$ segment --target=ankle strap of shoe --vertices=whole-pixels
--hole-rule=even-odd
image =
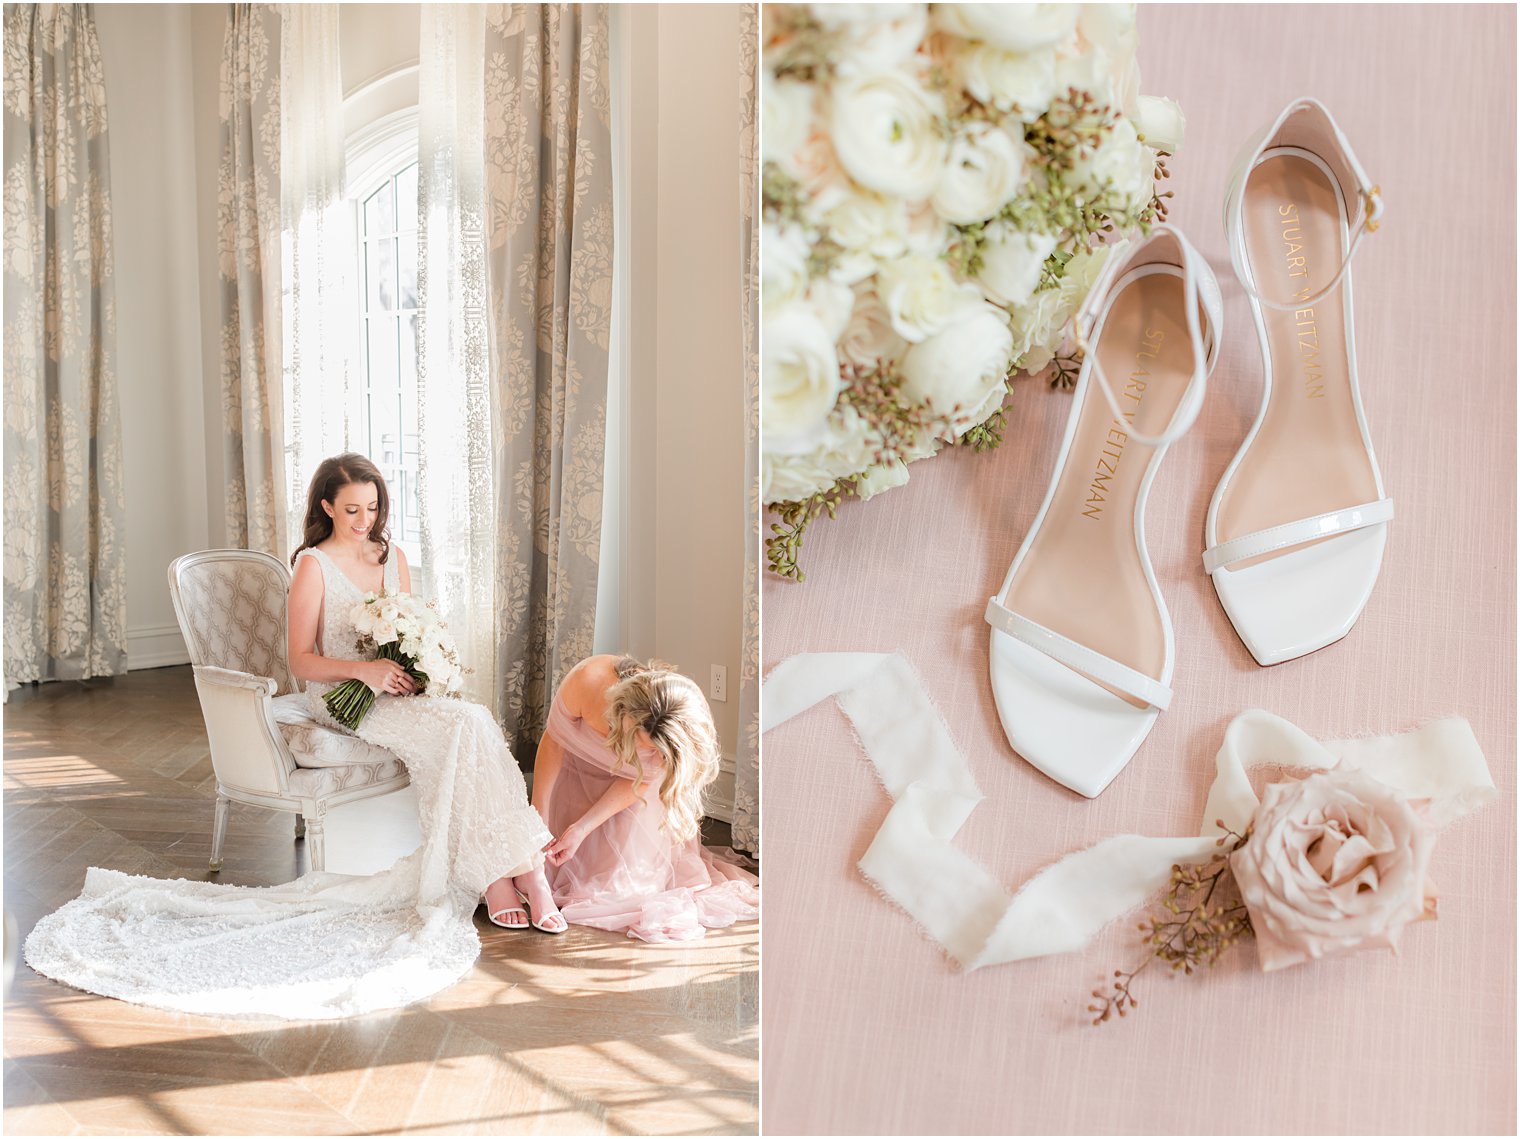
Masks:
[[[1380,187],[1371,182],[1341,130],[1323,104],[1313,98],[1301,98],[1288,105],[1273,122],[1251,137],[1237,159],[1226,195],[1225,221],[1233,267],[1243,290],[1262,307],[1276,311],[1289,312],[1315,307],[1341,286],[1365,235],[1378,231],[1383,213],[1383,203]],[[1245,186],[1261,155],[1271,141],[1276,139],[1289,119],[1296,114],[1309,114],[1334,145],[1338,154],[1317,156],[1323,161],[1333,158],[1343,165],[1352,182],[1360,207],[1359,214],[1351,231],[1345,254],[1336,273],[1329,283],[1310,296],[1278,302],[1265,297],[1252,284],[1245,262],[1241,217]],[[1338,174],[1331,174],[1338,186],[1343,182]],[[1341,186],[1341,197],[1348,197],[1345,186]],[[1279,145],[1290,148],[1295,144],[1286,142]]]
[[[1207,262],[1176,228],[1163,224],[1155,226],[1148,237],[1134,245],[1113,247],[1104,268],[1071,321],[1071,336],[1083,356],[1083,364],[1118,422],[1123,425],[1129,439],[1147,446],[1165,446],[1177,440],[1190,428],[1202,407],[1208,379],[1218,356],[1223,306],[1217,281]],[[1150,435],[1134,430],[1101,366],[1096,349],[1114,287],[1126,272],[1148,264],[1171,264],[1182,268],[1187,326],[1194,352],[1194,371],[1184,396],[1167,427],[1160,434]],[[1176,256],[1158,256],[1159,247],[1170,241],[1176,246]]]

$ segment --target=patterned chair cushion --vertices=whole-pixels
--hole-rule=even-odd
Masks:
[[[303,695],[294,694],[274,698],[271,702],[277,726],[293,756],[298,767],[304,769],[326,769],[393,764],[398,762],[393,754],[354,735],[325,726],[311,715]]]
[[[399,759],[392,757],[384,762],[320,768],[298,768],[289,774],[288,782],[292,794],[320,799],[338,792],[380,783],[404,774],[406,769]]]

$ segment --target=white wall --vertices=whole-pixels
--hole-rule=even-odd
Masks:
[[[201,297],[197,282],[198,232],[185,222],[196,215],[196,187],[190,5],[99,5],[95,10],[107,86],[117,323],[117,380],[121,407],[126,494],[127,616],[129,668],[147,668],[187,661],[166,585],[166,566],[177,555],[208,546],[207,489],[203,466],[205,426],[202,392]]]

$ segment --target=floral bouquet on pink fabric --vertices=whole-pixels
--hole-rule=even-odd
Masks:
[[[373,659],[389,659],[398,662],[418,685],[418,690],[434,696],[457,695],[464,677],[455,642],[437,613],[436,602],[425,603],[411,594],[386,590],[380,593],[367,592],[362,602],[354,606],[349,616],[359,634],[358,651],[372,653]],[[376,700],[376,694],[366,683],[353,678],[334,687],[322,697],[331,717],[350,730],[356,730]]]
[[[851,493],[864,499],[908,481],[908,465],[953,442],[985,449],[1000,443],[1010,377],[1057,365],[1057,380],[1075,378],[1076,358],[1062,355],[1066,325],[1104,266],[1108,243],[1165,217],[1164,156],[1177,152],[1185,124],[1175,102],[1140,94],[1134,12],[1128,4],[767,4],[763,14],[762,497],[778,517],[766,546],[771,570],[801,581],[797,558],[805,528]]]
[[[1401,934],[1410,923],[1436,918],[1436,894],[1427,874],[1437,832],[1423,814],[1424,801],[1413,800],[1360,770],[1339,768],[1269,785],[1244,835],[1232,831],[1218,841],[1223,851],[1207,864],[1175,866],[1162,913],[1140,924],[1152,953],[1133,971],[1117,970],[1111,991],[1094,990],[1097,1003],[1087,1006],[1097,1024],[1137,1006],[1129,984],[1143,969],[1158,959],[1185,973],[1214,962],[1223,951],[1248,934],[1255,935],[1262,971],[1271,971],[1333,955],[1378,948],[1396,949]]]

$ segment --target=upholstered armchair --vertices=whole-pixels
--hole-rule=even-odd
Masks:
[[[324,818],[329,809],[344,803],[392,792],[409,785],[407,770],[392,753],[319,723],[309,715],[287,660],[286,609],[291,573],[283,563],[267,553],[227,548],[197,552],[174,559],[167,572],[175,613],[189,651],[217,781],[210,869],[220,870],[230,804],[236,802],[296,814],[296,837],[305,837],[311,871],[324,869]]]

